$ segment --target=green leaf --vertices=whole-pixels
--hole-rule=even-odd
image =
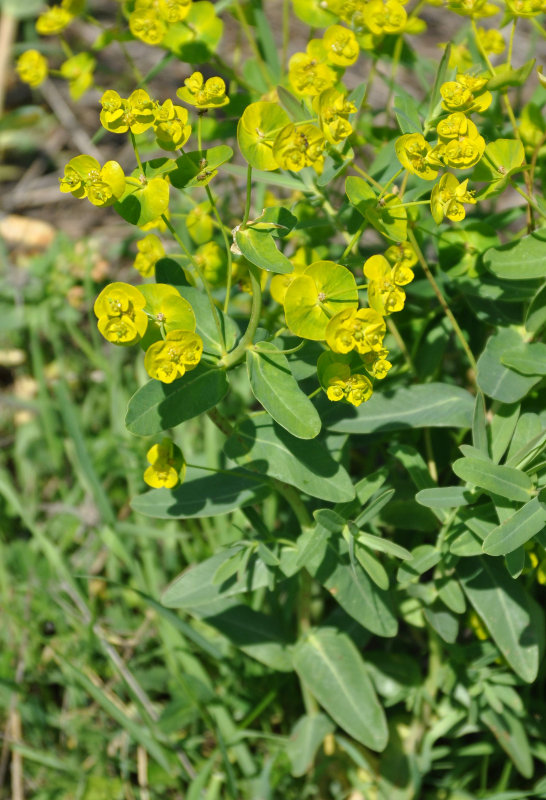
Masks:
[[[510,577],[504,567],[491,557],[461,559],[457,567],[458,575],[468,599],[486,626],[497,646],[511,667],[525,682],[532,683],[535,679],[538,671],[539,657],[539,635],[531,619],[529,599],[521,584]]]
[[[347,178],[345,188],[349,200],[366,219],[382,234],[388,238],[398,242],[407,240],[407,214],[405,208],[401,207],[401,201],[395,195],[387,195],[379,201],[375,192],[367,182],[361,178],[352,176]]]
[[[121,217],[131,224],[139,226],[143,226],[156,219],[166,212],[169,204],[169,185],[166,180],[160,177],[155,177],[138,187],[128,183],[124,194],[114,207]]]
[[[533,760],[528,740],[524,729],[520,721],[508,709],[504,708],[501,715],[490,708],[481,713],[481,719],[491,731],[500,745],[508,755],[520,773],[526,778],[532,778],[534,771]]]
[[[488,457],[489,455],[489,450],[486,423],[486,416],[485,399],[483,393],[478,391],[476,395],[472,427],[472,436],[473,446],[483,453]]]
[[[187,152],[175,160],[175,169],[169,172],[169,179],[173,186],[178,189],[206,186],[217,173],[218,168],[233,157],[233,149],[226,145],[219,145],[214,147],[198,151]]]
[[[415,496],[416,501],[422,505],[431,508],[453,508],[470,505],[475,499],[475,494],[467,488],[460,486],[448,486],[444,487],[436,487],[424,489],[418,492]]]
[[[309,115],[303,104],[302,100],[298,99],[284,87],[279,85],[276,88],[280,104],[288,113],[292,121],[297,122],[308,121]]]
[[[293,376],[286,356],[278,351],[273,343],[259,342],[247,351],[246,361],[251,390],[256,398],[276,422],[297,438],[311,439],[317,436],[321,427],[320,417],[313,404],[300,388]]]
[[[277,619],[271,616],[257,611],[243,604],[238,604],[217,613],[204,616],[204,621],[214,627],[229,639],[231,643],[253,658],[274,670],[285,672],[292,672],[292,664],[288,648],[288,642],[285,641]]]
[[[398,584],[408,584],[417,581],[421,575],[431,569],[441,560],[441,552],[431,545],[425,544],[414,548],[411,555],[411,559],[404,561],[402,565],[398,568],[397,577]]]
[[[323,419],[326,427],[333,431],[351,434],[362,434],[428,427],[450,427],[467,428],[471,426],[474,401],[472,395],[459,387],[441,383],[429,383],[425,385],[415,385],[394,390],[377,391],[367,403],[354,410],[349,408],[339,409],[331,406]]]
[[[430,96],[429,107],[427,117],[427,124],[434,116],[436,107],[441,100],[440,90],[440,86],[445,82],[450,60],[452,47],[451,43],[448,43],[445,48],[436,73],[433,88]]]
[[[216,324],[215,317],[219,320],[219,325],[225,339],[226,350],[230,351],[234,346],[239,334],[239,330],[234,320],[224,314],[220,309],[216,308],[216,316],[212,311],[211,306],[205,294],[197,288],[190,286],[176,286],[181,295],[190,302],[196,317],[196,331],[203,341],[204,352],[215,355],[222,355],[222,348],[218,328]]]
[[[224,446],[224,453],[239,464],[287,483],[312,496],[331,502],[342,502],[352,499],[355,495],[354,487],[345,469],[333,459],[323,444],[315,440],[304,440],[294,437],[276,424],[266,415],[243,421],[235,430]]]
[[[487,250],[483,257],[483,263],[488,270],[498,277],[509,280],[536,279],[543,279],[545,274],[544,262],[546,249],[546,228],[542,228],[518,240],[514,240],[500,247]]]
[[[364,746],[376,751],[382,751],[387,744],[388,734],[385,714],[377,698],[361,656],[352,641],[347,635],[332,628],[323,628],[310,631],[305,638],[296,645],[293,655],[294,668],[305,685],[342,729]]]
[[[194,370],[187,373],[181,378],[170,384],[164,384],[156,380],[151,380],[137,391],[130,400],[125,420],[127,428],[133,433],[143,436],[153,435],[193,418],[216,406],[225,395],[229,387],[225,371],[200,363]]]
[[[308,544],[305,549],[305,557],[300,556],[299,561],[304,563],[310,574],[326,588],[341,607],[364,627],[379,636],[392,637],[396,635],[398,627],[396,617],[393,610],[391,594],[375,585],[366,572],[358,564],[352,566],[349,555],[348,546],[344,538],[337,536],[331,536],[319,525],[314,531]]]
[[[536,60],[536,58],[528,61],[520,67],[516,69],[511,68],[506,64],[497,65],[495,68],[495,75],[488,79],[486,88],[491,91],[496,90],[510,86],[520,86],[524,84],[533,70]]]
[[[506,367],[502,362],[505,352],[522,346],[524,342],[518,332],[511,328],[501,328],[487,341],[486,346],[478,360],[477,382],[479,387],[486,395],[504,403],[515,403],[522,399],[541,378],[534,376],[524,376]]]
[[[527,311],[525,322],[525,327],[530,333],[535,334],[539,332],[546,324],[546,284],[540,288],[532,300]]]
[[[357,537],[357,540],[370,549],[390,555],[396,558],[405,559],[410,559],[412,556],[409,550],[396,543],[384,538],[360,531]]]
[[[481,459],[467,457],[454,461],[452,468],[455,474],[460,478],[492,494],[499,495],[507,499],[527,503],[533,490],[533,484],[530,478],[526,473],[508,466],[494,464]]]
[[[539,342],[534,343],[528,343],[504,352],[501,358],[502,363],[512,369],[524,375],[542,376],[546,375],[546,344]]]
[[[241,253],[253,264],[264,270],[279,274],[285,274],[293,272],[293,266],[289,259],[282,253],[278,250],[273,237],[269,232],[257,230],[251,226],[242,230],[238,230],[235,235],[236,243]]]
[[[489,555],[496,556],[506,555],[523,545],[546,527],[546,504],[537,496],[528,502],[511,516],[488,534],[483,544],[483,551]]]
[[[476,166],[472,174],[472,180],[478,182],[485,182],[489,185],[480,191],[479,195],[481,199],[503,192],[508,184],[511,176],[520,170],[525,160],[525,153],[523,145],[519,139],[497,139],[486,146],[483,156]]]
[[[217,553],[199,564],[192,565],[179,575],[167,586],[161,598],[162,604],[169,608],[181,608],[201,616],[212,615],[215,611],[215,605],[219,605],[220,610],[224,611],[226,607],[226,600],[240,594],[267,586],[269,574],[265,564],[253,553],[248,561],[245,572],[239,576],[234,574],[220,584],[213,582],[222,565],[233,559],[242,549],[240,545],[234,545]]]
[[[291,776],[296,777],[302,777],[312,766],[316,752],[327,735],[333,732],[335,727],[331,720],[322,713],[303,715],[292,729],[290,736],[285,746],[285,752],[291,764]]]
[[[395,104],[393,109],[396,115],[399,127],[402,134],[411,133],[422,133],[422,127],[417,103],[411,95],[405,93],[395,96]]]
[[[163,519],[174,518],[181,519],[195,517],[208,517],[227,513],[256,502],[268,493],[270,488],[265,479],[244,470],[233,470],[215,473],[203,468],[187,468],[186,479],[182,485],[174,489],[154,489],[138,496],[133,499],[131,505],[135,511],[146,516]]]
[[[436,602],[429,606],[424,608],[424,616],[427,621],[443,640],[452,645],[456,640],[459,628],[458,619],[452,612],[445,608],[442,604]]]
[[[494,414],[490,426],[491,452],[492,460],[498,464],[509,445],[518,421],[520,410],[520,403],[513,404],[504,404],[499,406]]]

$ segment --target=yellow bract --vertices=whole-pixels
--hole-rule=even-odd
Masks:
[[[226,88],[225,83],[221,77],[211,77],[205,81],[201,72],[194,72],[191,76],[184,81],[184,86],[177,89],[177,96],[183,101],[200,109],[206,109],[210,108],[221,107],[229,103],[229,99],[226,95]]]
[[[153,276],[156,262],[161,258],[165,256],[165,251],[159,238],[154,234],[149,234],[137,243],[138,253],[133,264],[143,277],[149,277]]]
[[[327,64],[328,58],[326,47],[321,40],[314,39],[308,43],[306,53],[298,52],[291,57],[289,63],[289,81],[296,94],[303,96],[315,96],[333,86],[336,81],[336,72]]]
[[[357,40],[353,32],[347,28],[337,25],[333,25],[326,30],[323,36],[323,42],[326,49],[327,57],[330,62],[336,66],[345,67],[354,64],[358,58],[360,50]]]
[[[195,260],[200,266],[206,280],[213,286],[219,286],[225,283],[227,276],[227,261],[225,248],[221,247],[217,242],[212,241],[199,246],[194,256]]]
[[[480,113],[486,110],[490,105],[492,101],[492,96],[490,92],[483,90],[487,82],[487,78],[476,77],[462,74],[458,74],[456,81],[448,81],[441,85],[440,92],[443,100],[442,106],[445,110],[453,112],[464,112],[469,113],[475,111]]]
[[[331,261],[318,261],[307,267],[302,275],[296,276],[285,291],[284,306],[287,325],[294,334],[313,340],[323,340],[326,336],[326,331],[330,318],[339,311],[356,307],[358,302],[358,294],[353,274],[346,268]]]
[[[371,382],[366,376],[357,373],[351,375],[345,379],[341,378],[332,378],[326,394],[330,400],[335,401],[345,400],[349,403],[357,407],[370,398],[373,392],[373,388]]]
[[[365,22],[370,31],[375,35],[400,33],[404,30],[407,20],[407,13],[402,4],[394,0],[388,0],[384,3],[383,0],[372,0],[365,6]]]
[[[87,197],[92,204],[103,207],[114,204],[124,193],[126,184],[125,176],[121,167],[117,162],[113,161],[106,162],[102,169],[99,163],[93,156],[82,155],[71,159],[65,167],[63,176],[60,180],[60,190],[64,193],[70,193],[79,199]]]
[[[410,268],[400,263],[395,263],[393,267],[383,255],[374,255],[367,260],[364,265],[364,273],[368,280],[368,300],[371,307],[380,315],[387,315],[403,310],[406,294],[400,287],[408,284],[414,279],[414,273]]]
[[[107,90],[101,97],[102,110],[100,114],[100,122],[108,131],[116,133],[125,133],[129,130],[136,135],[143,133],[155,123],[155,105],[147,92],[141,89],[137,89],[126,99],[122,98],[115,90]]]
[[[499,10],[498,6],[491,3],[486,0],[447,0],[447,5],[450,10],[462,16],[469,16],[475,18],[479,18],[488,17],[496,14]]]
[[[464,169],[474,166],[481,158],[485,149],[485,141],[478,131],[474,123],[461,112],[455,112],[440,122],[437,127],[440,143],[434,148],[433,155],[446,165],[453,168]]]
[[[320,172],[324,161],[323,154],[325,140],[321,130],[312,124],[298,125],[291,123],[282,129],[278,134],[273,144],[273,155],[279,167],[294,171],[298,171],[307,166],[312,166]]]
[[[333,88],[329,88],[313,99],[313,110],[318,113],[321,129],[328,141],[334,144],[342,141],[352,133],[352,127],[348,120],[349,115],[356,112],[356,107],[352,102],[348,101],[345,93]]]
[[[62,75],[69,83],[69,89],[71,97],[76,101],[93,85],[93,74],[96,64],[95,60],[89,53],[81,53],[66,60],[61,66],[60,71]]]
[[[407,268],[410,268],[416,264],[418,260],[417,256],[412,246],[406,242],[401,242],[388,248],[384,254],[386,258],[392,266],[399,266]]]
[[[141,285],[140,290],[146,299],[145,311],[150,320],[148,328],[146,344],[150,343],[150,338],[159,340],[162,331],[166,332],[182,330],[189,331],[194,331],[196,326],[196,318],[190,303],[180,295],[176,288],[167,284],[151,283]]]
[[[396,140],[395,147],[396,154],[401,164],[411,172],[426,180],[434,180],[438,173],[438,166],[431,162],[430,155],[432,151],[431,145],[427,142],[422,134],[417,133],[403,135]]]
[[[115,344],[130,345],[139,341],[145,333],[148,323],[148,318],[143,309],[146,304],[146,300],[141,292],[131,285],[120,282],[115,282],[104,288],[96,299],[94,306],[94,312],[98,319],[98,329],[107,340]]]
[[[506,4],[514,16],[525,17],[530,18],[538,15],[539,13],[544,12],[544,4],[542,0],[506,0]]]
[[[238,123],[237,136],[239,146],[244,157],[251,166],[268,171],[277,169],[278,165],[273,153],[273,143],[278,133],[286,127],[290,121],[288,115],[277,103],[269,102],[257,102],[247,106]]]
[[[461,183],[451,174],[445,174],[433,188],[431,194],[431,212],[434,219],[438,224],[443,220],[444,216],[453,221],[460,221],[465,218],[465,214],[464,203],[476,203],[472,193],[467,190],[468,179]]]
[[[149,347],[145,355],[144,364],[149,376],[164,383],[170,383],[196,367],[200,360],[203,350],[203,343],[199,335],[191,331],[183,330],[174,330],[167,333],[165,340],[156,342]]]
[[[153,488],[173,488],[185,479],[186,465],[182,452],[179,447],[170,440],[166,438],[161,443],[153,446],[147,453],[146,457],[150,465],[146,470],[143,477],[145,482]]]
[[[342,311],[335,315],[329,322],[326,329],[326,342],[333,352],[345,354],[355,350],[362,355],[372,351],[382,349],[386,327],[383,317],[378,312],[371,308],[350,308]]]
[[[501,33],[494,29],[489,29],[479,28],[478,33],[479,39],[482,46],[486,53],[498,55],[504,51],[505,47],[505,42]]]
[[[63,31],[72,21],[74,16],[66,6],[66,2],[61,5],[52,6],[38,17],[36,24],[36,31],[42,35],[54,35]]]
[[[134,9],[129,16],[129,26],[132,34],[146,43],[152,45],[159,45],[167,33],[169,25],[183,21],[189,14],[191,7],[191,0],[135,0]]]
[[[36,50],[31,49],[24,52],[18,59],[16,68],[20,78],[23,82],[34,88],[38,87],[47,77],[48,73],[48,63],[44,56]]]

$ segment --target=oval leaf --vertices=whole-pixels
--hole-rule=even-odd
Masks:
[[[216,406],[228,391],[228,383],[225,371],[201,363],[192,371],[170,384],[164,384],[156,380],[151,380],[137,391],[130,400],[125,420],[127,428],[133,433],[144,436],[152,435],[173,427]]]
[[[278,351],[273,343],[261,342],[247,351],[247,367],[251,389],[254,395],[275,421],[297,438],[311,439],[317,436],[321,427],[320,417],[313,404],[300,388],[293,376],[286,356]]]
[[[382,751],[387,743],[388,733],[385,715],[376,695],[361,656],[352,641],[347,635],[332,628],[325,628],[312,631],[296,646],[293,656],[294,669],[302,680],[319,702],[344,731],[365,746],[376,751]]]
[[[455,474],[462,479],[490,493],[504,497],[509,500],[527,502],[533,489],[532,481],[526,473],[508,466],[499,465],[476,458],[465,457],[454,462],[452,468]]]
[[[537,496],[527,503],[487,535],[483,545],[484,552],[493,556],[501,556],[512,552],[524,544],[546,527],[546,505]]]

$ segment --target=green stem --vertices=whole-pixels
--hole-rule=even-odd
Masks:
[[[476,23],[474,19],[475,18],[471,18],[471,24],[475,42],[478,49],[480,53],[485,61],[489,71],[492,76],[496,75],[495,70],[483,45],[481,41]]]
[[[247,170],[246,195],[244,214],[240,229],[246,228],[250,212],[251,204],[252,178],[252,167],[249,163]]]
[[[514,17],[512,25],[509,43],[507,59],[507,69],[509,70],[511,67],[512,58],[515,33],[517,21],[517,17]]]
[[[198,111],[197,124],[197,141],[199,154],[201,155],[202,151],[202,115]]]
[[[199,265],[193,256],[189,251],[166,215],[162,213],[161,218],[170,231],[173,237],[191,263],[198,275],[203,285],[207,295],[219,337],[219,341],[221,344],[223,354],[226,354],[224,334],[217,308],[212,295],[210,287]]]
[[[394,182],[398,176],[402,174],[405,170],[405,169],[406,168],[402,167],[392,176],[382,189],[380,193],[379,198],[383,197],[387,190]]]
[[[374,186],[381,191],[383,190],[383,186],[362,169],[355,164],[351,164],[352,168],[358,173],[369,183]]]
[[[232,275],[232,255],[230,243],[224,226],[221,219],[212,193],[208,185],[206,185],[205,188],[213,213],[220,228],[223,239],[227,257],[227,268],[226,291],[226,295],[224,305],[224,313],[227,313],[231,291]]]
[[[249,271],[251,283],[252,295],[252,306],[248,326],[240,341],[235,349],[218,361],[218,366],[226,369],[235,365],[245,356],[247,349],[252,342],[259,322],[262,306],[261,286],[259,277],[258,270],[254,265],[249,265]]]
[[[282,75],[284,75],[286,71],[286,66],[290,34],[290,0],[283,0],[282,23],[282,48],[281,65]]]
[[[139,154],[135,135],[130,130],[130,137],[136,159],[140,171],[144,176],[144,171],[142,162]]]
[[[515,189],[526,201],[542,218],[546,218],[546,214],[540,209],[533,197],[528,194],[516,184],[511,180],[509,182],[513,189]]]
[[[414,249],[425,274],[445,314],[449,320],[457,337],[459,340],[467,356],[469,362],[475,374],[477,371],[477,365],[475,359],[462,331],[455,318],[449,306],[428,266],[427,262],[420,248],[412,230],[408,228],[408,237]]]
[[[352,252],[354,248],[361,236],[366,226],[368,225],[367,220],[364,220],[357,230],[353,236],[345,249],[342,254],[341,260],[344,260]]]

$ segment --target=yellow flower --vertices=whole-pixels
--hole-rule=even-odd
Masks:
[[[438,124],[437,131],[440,140],[439,144],[435,147],[432,155],[449,167],[463,169],[474,166],[481,158],[485,149],[485,141],[478,131],[474,123],[461,112],[455,112],[447,117]]]
[[[375,35],[400,33],[404,30],[407,20],[407,13],[402,4],[394,0],[372,0],[365,6],[365,22],[370,31]]]
[[[146,91],[138,88],[126,99],[122,98],[115,90],[107,90],[101,97],[102,110],[100,114],[101,124],[109,131],[115,133],[125,133],[129,130],[136,135],[145,132],[155,123],[155,110],[154,103]]]
[[[36,24],[36,31],[42,35],[54,35],[63,31],[71,22],[75,17],[67,8],[61,5],[51,7],[38,17]]]
[[[479,39],[482,46],[486,53],[498,55],[504,51],[505,47],[505,43],[504,39],[499,31],[494,29],[490,29],[488,30],[480,27],[478,30]]]
[[[537,15],[545,10],[542,0],[506,0],[507,8],[517,17],[525,17],[529,18]]]
[[[211,77],[205,81],[201,72],[194,72],[191,76],[184,81],[184,86],[179,88],[176,93],[179,98],[185,102],[200,109],[215,108],[224,106],[229,103],[229,99],[226,95],[226,88],[225,83],[221,77]]]
[[[137,243],[138,253],[133,264],[143,277],[149,277],[154,275],[154,268],[157,261],[165,256],[165,251],[159,238],[154,234],[149,234]]]
[[[448,65],[450,69],[467,70],[473,65],[473,59],[471,54],[466,44],[462,43],[458,44],[451,43],[451,50]],[[447,43],[439,43],[438,46],[444,50],[447,46]]]
[[[500,10],[497,6],[485,0],[448,0],[447,5],[449,9],[462,16],[467,16],[475,18],[479,18],[488,17],[496,14]]]
[[[330,319],[326,329],[326,340],[329,347],[336,353],[348,353],[355,349],[361,354],[365,354],[371,351],[381,349],[386,330],[386,326],[383,318],[378,312],[371,308],[362,308],[358,310],[353,308],[343,310]]]
[[[326,48],[321,40],[312,40],[308,43],[306,53],[298,52],[291,57],[289,63],[289,81],[296,94],[303,96],[315,96],[336,84],[336,73],[327,63],[327,53]]]
[[[129,27],[132,35],[149,45],[159,45],[164,38],[167,32],[167,26],[156,11],[152,8],[145,8],[141,9],[135,9],[129,16]]]
[[[63,176],[60,180],[60,190],[64,193],[70,193],[79,199],[87,197],[92,204],[102,207],[112,205],[124,194],[126,182],[125,176],[121,167],[117,162],[113,161],[106,162],[102,168],[96,158],[86,155],[82,155],[71,159],[65,167]]]
[[[277,135],[273,144],[273,155],[280,168],[298,171],[307,166],[313,166],[318,172],[322,168],[325,140],[321,130],[312,124],[298,125],[291,123],[283,128]]]
[[[334,144],[344,140],[352,133],[352,127],[348,120],[349,115],[356,112],[356,106],[346,98],[346,94],[334,88],[329,88],[313,99],[313,109],[319,116],[321,128],[327,140]]]
[[[16,68],[20,78],[23,82],[34,88],[38,87],[47,77],[48,73],[48,63],[44,56],[35,49],[31,49],[24,52],[18,59]]]
[[[342,67],[346,67],[355,63],[358,58],[360,50],[357,40],[353,32],[347,28],[337,25],[331,25],[325,32],[323,36],[323,42],[326,49],[328,59],[332,64]]]
[[[439,182],[433,188],[431,194],[431,212],[434,219],[439,225],[445,216],[452,221],[460,221],[465,218],[465,214],[464,203],[476,203],[472,193],[467,190],[468,178],[460,184],[453,174],[448,173],[442,176]]]
[[[362,374],[355,373],[344,379],[335,377],[330,379],[330,384],[327,390],[327,397],[332,401],[336,401],[345,400],[356,407],[367,401],[371,397],[373,390],[372,384],[368,378]]]
[[[183,21],[188,15],[191,9],[191,0],[158,0],[157,5],[160,16],[167,22],[171,24]]]
[[[395,147],[396,154],[402,166],[411,172],[426,180],[434,180],[438,173],[438,167],[431,162],[430,155],[432,151],[431,145],[427,142],[422,134],[417,133],[403,135],[396,140]]]
[[[400,263],[392,267],[383,255],[375,255],[366,260],[364,267],[364,273],[368,280],[368,300],[371,307],[380,315],[386,315],[403,310],[406,294],[400,287],[408,284],[414,279],[414,273],[410,268]]]
[[[146,370],[151,377],[165,383],[170,383],[196,367],[200,360],[203,350],[203,343],[199,335],[193,332],[185,330],[175,330],[167,333],[165,340],[157,342],[151,345],[146,352],[144,363]]]
[[[457,74],[457,81],[449,81],[444,83],[439,89],[443,99],[442,106],[445,110],[453,112],[459,111],[469,113],[475,111],[480,113],[486,110],[490,105],[492,101],[492,96],[490,92],[483,90],[487,82],[487,78],[476,77],[462,74]]]
[[[412,246],[406,242],[402,242],[391,246],[386,250],[384,255],[392,266],[410,268],[416,264],[418,260],[415,252]]]
[[[165,488],[170,489],[174,487],[184,480],[186,469],[186,464],[182,452],[178,446],[174,444],[171,440],[164,438],[161,443],[153,446],[147,453],[146,457],[150,465],[144,472],[144,481],[150,486],[154,488]]]
[[[139,341],[145,333],[148,323],[147,315],[143,310],[146,304],[146,300],[140,291],[131,285],[120,282],[115,282],[104,288],[97,298],[94,305],[94,312],[98,319],[98,328],[101,334],[109,341],[115,344],[130,345]]]
[[[191,131],[191,127],[188,123],[188,113],[187,109],[181,106],[175,106],[169,98],[161,105],[157,107],[155,111],[154,131],[159,146],[168,151],[173,151],[182,147],[189,138]]]

